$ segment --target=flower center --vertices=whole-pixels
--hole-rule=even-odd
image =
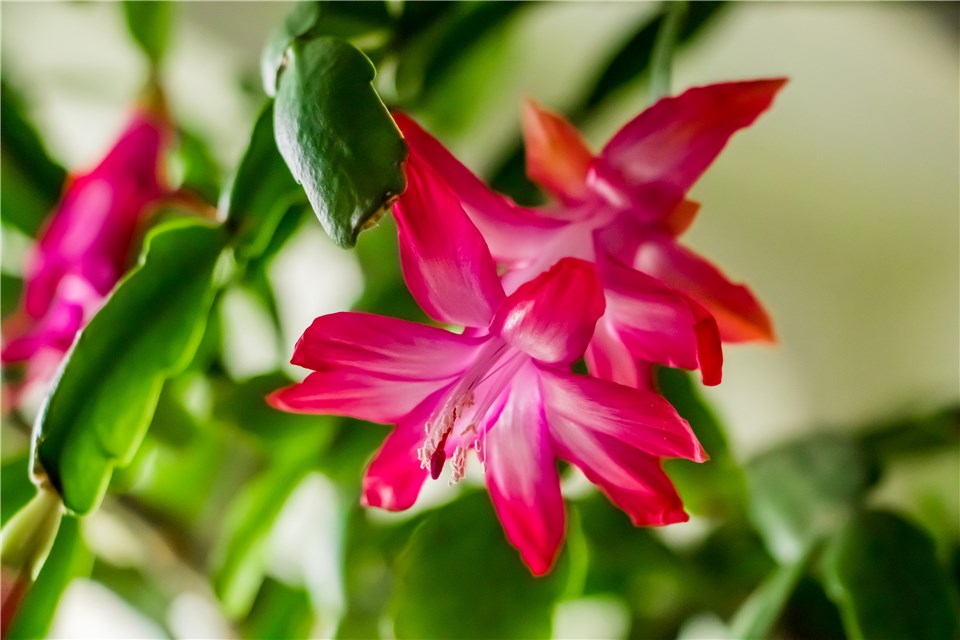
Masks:
[[[493,406],[502,407],[500,400],[514,375],[528,358],[523,352],[511,347],[500,338],[492,337],[481,349],[474,361],[444,398],[425,425],[426,435],[423,446],[417,450],[422,468],[430,468],[431,478],[438,479],[448,455],[447,451],[452,445],[453,451],[451,484],[458,482],[464,476],[467,450],[476,444],[478,437],[487,425],[486,417]]]

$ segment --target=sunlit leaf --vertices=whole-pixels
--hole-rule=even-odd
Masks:
[[[124,278],[102,308],[79,335],[43,407],[35,429],[35,472],[44,473],[63,498],[67,508],[82,514],[97,508],[115,466],[125,466],[132,459],[153,415],[164,380],[187,366],[201,337],[212,296],[212,278],[224,241],[222,229],[184,219],[159,226],[148,235],[143,262]]]
[[[317,466],[329,444],[336,434],[334,420],[330,418],[285,413],[268,406],[264,396],[291,381],[280,373],[259,377],[225,390],[218,397],[213,411],[217,419],[244,431],[260,441],[267,454],[265,465],[243,488],[232,501],[212,560],[214,587],[228,613],[235,618],[247,614],[263,579],[266,543],[274,523],[286,500],[309,472]]]
[[[241,623],[245,638],[280,638],[291,640],[309,637],[313,626],[314,618],[311,602],[307,590],[290,586],[268,577],[263,583],[249,614]]]
[[[161,60],[167,48],[172,17],[173,3],[160,0],[125,0],[122,4],[126,24],[131,36],[150,61],[155,64]]]
[[[534,578],[522,563],[516,550],[507,543],[487,496],[479,491],[426,514],[420,527],[411,535],[409,546],[397,560],[395,571],[397,584],[392,601],[395,634],[399,638],[451,637],[460,638],[544,638],[550,635],[553,605],[565,588],[565,559],[546,577]]]
[[[245,486],[232,502],[222,529],[222,537],[214,552],[212,563],[213,586],[228,615],[238,617],[245,615],[251,606],[263,579],[269,533],[286,500],[315,464],[317,450],[297,445],[297,449],[272,460],[264,470]]]
[[[66,587],[76,577],[81,577],[89,574],[93,561],[93,556],[83,543],[80,533],[77,519],[67,516],[62,521],[51,551],[36,580],[22,601],[6,637],[12,639],[33,639],[45,637],[52,621],[53,614]]]
[[[335,637],[344,640],[354,639],[363,640],[380,636],[381,622],[385,617],[389,599],[394,586],[390,563],[403,550],[419,519],[414,519],[389,524],[373,522],[373,511],[360,506],[356,492],[347,491],[342,502],[351,506],[344,517],[343,575],[345,598],[345,610],[339,622]]]
[[[841,610],[847,634],[852,638],[953,638],[960,634],[956,596],[943,569],[937,562],[933,541],[923,530],[890,512],[861,512],[848,522],[830,544],[825,561],[825,587]]]
[[[0,524],[5,525],[11,516],[12,516],[30,501],[36,493],[36,488],[30,480],[29,467],[29,453],[25,451],[20,454],[4,460],[0,468]]]
[[[749,510],[751,518],[770,550],[782,564],[790,564],[796,561],[809,544],[843,522],[866,490],[870,479],[867,466],[861,453],[852,440],[841,435],[819,434],[782,446],[751,461],[745,468],[750,501]]]
[[[275,106],[274,120],[277,144],[293,175],[303,185],[312,206],[328,235],[340,246],[353,246],[363,226],[383,213],[405,186],[401,162],[406,158],[406,147],[395,124],[371,84],[375,70],[368,59],[349,43],[333,38],[323,37],[306,42],[297,40],[287,49],[287,64],[280,80]]]

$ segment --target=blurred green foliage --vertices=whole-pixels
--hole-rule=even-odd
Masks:
[[[367,62],[348,40],[380,66],[394,65],[393,86],[377,84],[386,103],[429,116],[427,95],[453,82],[484,83],[484,77],[459,78],[460,63],[487,34],[504,27],[525,10],[524,3],[304,3],[298,7],[269,40],[262,61],[267,93],[281,93],[261,111],[236,169],[222,185],[201,132],[182,137],[177,153],[185,187],[219,208],[224,226],[177,222],[155,229],[146,263],[123,282],[78,342],[39,422],[39,459],[74,511],[91,511],[110,482],[103,509],[135,532],[148,528],[160,535],[141,540],[150,558],[128,567],[86,540],[97,533],[82,520],[66,516],[43,571],[18,611],[9,637],[45,636],[58,600],[73,577],[91,576],[172,635],[166,615],[186,576],[207,580],[235,634],[251,638],[307,638],[321,629],[342,638],[549,638],[558,605],[606,595],[623,604],[631,639],[681,636],[692,619],[707,617],[728,637],[956,637],[959,542],[953,525],[952,558],[944,558],[923,528],[899,515],[871,510],[872,493],[893,461],[956,450],[960,438],[959,408],[867,427],[852,437],[823,431],[740,462],[728,446],[724,424],[703,400],[689,374],[660,370],[658,386],[694,429],[713,459],[705,465],[669,460],[665,466],[696,521],[663,531],[639,529],[595,490],[568,499],[568,542],[552,574],[533,579],[504,537],[484,492],[450,489],[449,502],[402,517],[373,515],[358,505],[362,469],[387,431],[354,420],[285,414],[268,407],[263,395],[293,381],[285,370],[234,380],[222,359],[223,294],[232,286],[251,292],[280,335],[280,313],[268,273],[275,256],[309,223],[308,199],[338,242],[349,245],[388,191],[396,193],[402,146],[370,84]],[[48,157],[22,103],[5,83],[2,96],[2,225],[33,237],[59,196],[66,173]],[[336,540],[337,560],[321,568],[343,590],[340,602],[310,582],[283,577],[269,562],[283,515],[297,489],[320,473],[337,497],[327,535]],[[366,284],[356,309],[425,321],[402,282],[392,221],[364,233],[356,252]],[[571,111],[573,121],[584,121],[622,87],[647,80],[663,15],[641,19],[624,42],[610,44],[606,63]],[[162,3],[129,2],[123,8],[134,40],[155,63],[167,46],[168,8]],[[4,451],[0,503],[3,523],[33,495],[27,451]],[[523,203],[542,199],[524,174],[519,140],[494,172],[493,184]],[[724,4],[691,3],[677,32],[677,47],[686,46],[722,12]],[[15,309],[22,285],[16,275],[3,273],[3,315]],[[277,147],[275,123],[287,130],[285,156],[298,155],[300,188]],[[359,159],[324,154],[359,136],[367,142]],[[26,423],[18,415],[4,418],[4,443]],[[345,179],[331,188],[327,172],[347,166]]]

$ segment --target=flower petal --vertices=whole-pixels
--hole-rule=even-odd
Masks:
[[[683,509],[681,500],[668,476],[664,473],[658,459],[637,450],[615,439],[584,430],[570,429],[555,430],[551,424],[551,431],[554,447],[559,455],[579,467],[586,477],[606,494],[612,502],[625,511],[636,526],[652,525],[657,526],[687,521],[688,517]]]
[[[586,178],[592,155],[577,130],[561,116],[544,109],[533,100],[527,98],[523,103],[522,111],[523,133],[526,155],[527,175],[564,201],[582,200],[587,193]]]
[[[714,317],[718,325],[721,339],[726,342],[740,342],[756,340],[771,342],[776,341],[769,316],[747,287],[730,282],[725,275],[704,258],[679,245],[668,236],[652,235],[637,246],[631,261],[635,268],[656,278],[683,293],[702,306]]]
[[[623,385],[652,391],[654,387],[652,365],[635,357],[626,346],[610,319],[606,313],[597,323],[594,334],[584,356],[588,370],[593,376]]]
[[[707,456],[689,425],[664,398],[653,392],[629,387],[585,376],[575,375],[540,366],[541,381],[545,410],[552,432],[578,434],[585,431],[611,437],[656,457],[678,457],[703,462]]]
[[[288,411],[348,416],[383,423],[396,423],[430,394],[457,377],[469,363],[483,339],[458,335],[444,330],[395,319],[360,313],[339,313],[317,318],[297,344],[292,363],[316,370],[302,382],[276,392],[268,399],[273,406]]]
[[[526,260],[559,229],[563,228],[564,221],[543,216],[531,210],[519,206],[503,196],[492,191],[438,141],[407,116],[395,111],[393,116],[409,147],[410,158],[426,164],[446,182],[459,199],[468,215],[481,232],[489,247],[492,254],[498,261],[513,263]]]
[[[662,219],[676,209],[689,189],[714,160],[735,132],[750,125],[769,107],[786,80],[780,78],[753,81],[722,83],[689,89],[680,95],[662,99],[627,124],[609,141],[592,169],[591,181],[596,183],[599,191],[613,191],[634,206],[641,217],[648,221]]]
[[[623,344],[635,358],[664,365],[692,370],[701,369],[704,385],[715,385],[721,382],[722,352],[717,323],[703,307],[652,277],[632,269],[606,256],[599,256],[597,265],[602,277],[608,305],[606,316],[612,329],[618,333]]]
[[[281,389],[268,396],[267,401],[273,407],[284,411],[313,414],[345,416],[385,424],[396,423],[416,407],[418,403],[442,386],[444,381],[428,380],[397,380],[355,371],[332,371],[326,370],[312,373],[302,382]]]
[[[486,431],[483,447],[486,479],[491,498],[508,540],[519,550],[524,561],[535,576],[547,573],[555,561],[564,536],[565,524],[564,508],[554,454],[551,447],[535,373],[531,371],[530,375],[516,378],[497,423]]]
[[[467,366],[485,340],[481,337],[466,337],[443,329],[383,316],[357,312],[343,312],[317,317],[297,342],[291,362],[296,365],[315,370],[335,370],[364,372],[381,377],[402,380],[445,380],[459,375]]]
[[[398,229],[401,261],[406,282],[411,293],[426,313],[438,321],[485,328],[504,295],[493,260],[481,234],[467,216],[453,192],[432,170],[415,156],[411,156],[406,163],[407,189],[393,206]]]
[[[510,344],[538,360],[549,363],[572,362],[582,356],[593,333],[595,324],[604,311],[604,299],[600,282],[592,265],[580,259],[564,258],[547,271],[521,286],[505,300],[496,313],[491,330]]]
[[[361,505],[395,511],[405,510],[414,504],[429,473],[426,468],[422,468],[417,450],[424,444],[424,425],[448,388],[444,387],[432,394],[398,422],[396,428],[390,433],[366,470],[362,485]]]
[[[123,274],[138,220],[149,203],[162,195],[164,188],[161,184],[159,162],[170,132],[167,121],[144,110],[135,114],[118,140],[98,166],[88,173],[71,179],[56,210],[52,214],[29,258],[24,295],[24,309],[32,318],[40,318],[49,310],[59,283],[69,273],[83,273],[104,296]]]

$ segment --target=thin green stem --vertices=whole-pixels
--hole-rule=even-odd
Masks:
[[[649,89],[652,102],[671,94],[671,86],[673,54],[680,28],[687,10],[687,0],[672,0],[664,3],[664,11],[662,23],[657,35],[652,54]]]

